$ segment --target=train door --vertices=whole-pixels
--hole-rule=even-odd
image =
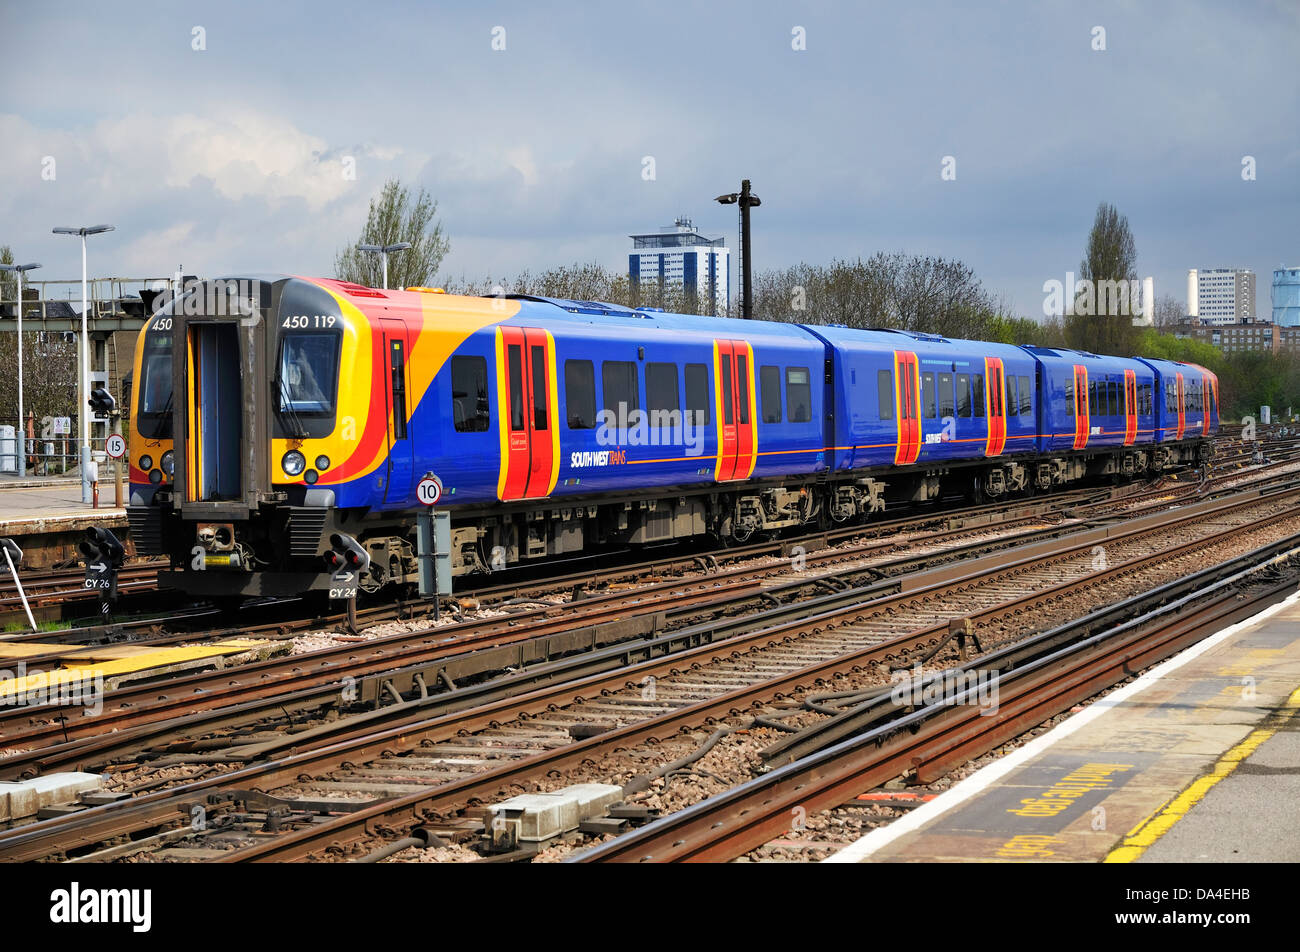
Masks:
[[[241,361],[237,324],[212,322],[191,324],[188,329],[187,368],[189,377],[188,438],[188,457],[186,466],[187,500],[209,502],[236,500],[242,496],[243,445],[241,439],[243,412]]]
[[[1075,414],[1074,449],[1082,449],[1086,447],[1090,433],[1089,397],[1087,368],[1080,365],[1074,365],[1074,404]]]
[[[404,502],[412,489],[413,465],[413,447],[409,432],[410,408],[408,398],[409,387],[408,358],[409,343],[405,323],[383,318],[380,322],[384,340],[386,392],[388,405],[388,437],[389,445],[387,483],[384,501],[391,503]]]
[[[1180,440],[1183,439],[1186,424],[1185,409],[1184,384],[1184,378],[1182,373],[1177,373],[1175,386],[1177,417],[1176,439]]]
[[[719,433],[716,480],[748,479],[753,470],[756,458],[756,430],[752,413],[753,377],[752,349],[747,342],[735,340],[714,340],[715,384]]]
[[[1132,445],[1135,441],[1137,430],[1137,389],[1135,371],[1126,369],[1125,373],[1124,388],[1125,412],[1125,436],[1124,445]]]
[[[553,490],[558,472],[558,403],[556,395],[554,342],[548,331],[535,328],[505,326],[497,330],[498,382],[502,412],[500,416],[502,457],[497,496],[502,500],[545,497]]]
[[[986,389],[988,431],[985,451],[987,456],[996,456],[1002,453],[1006,440],[1006,430],[1005,381],[1003,364],[1000,358],[985,358],[987,384]]]
[[[897,433],[896,466],[914,463],[919,457],[921,437],[920,410],[920,387],[919,366],[916,354],[912,352],[894,351]]]

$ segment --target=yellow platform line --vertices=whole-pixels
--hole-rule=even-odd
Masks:
[[[128,674],[185,662],[241,653],[272,644],[268,641],[236,638],[208,644],[170,647],[132,657],[109,660],[65,660],[65,667],[29,674],[22,677],[0,677],[0,704],[12,703],[32,693],[72,687],[99,678],[107,679],[117,675]]]
[[[1198,778],[1154,813],[1132,829],[1119,846],[1115,847],[1103,861],[1107,863],[1127,863],[1135,861],[1161,837],[1171,829],[1216,785],[1228,776],[1266,741],[1283,728],[1300,710],[1300,689],[1296,689],[1280,709],[1274,712],[1266,719],[1269,725],[1255,729],[1242,741],[1225,753],[1208,773]]]

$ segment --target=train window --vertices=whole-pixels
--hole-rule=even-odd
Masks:
[[[985,416],[985,395],[984,384],[985,382],[983,374],[974,374],[972,378],[973,397],[972,402],[975,417],[981,417]]]
[[[956,374],[956,381],[957,417],[970,418],[972,414],[970,391],[970,374]]]
[[[761,421],[765,423],[776,423],[781,421],[781,404],[780,367],[768,365],[760,368]]]
[[[922,376],[922,399],[925,417],[929,419],[935,419],[937,415],[937,398],[935,374],[931,372],[924,372]]]
[[[698,363],[685,365],[685,386],[688,421],[697,426],[706,426],[710,421],[709,400],[709,382],[707,365]]]
[[[1024,416],[1028,416],[1032,414],[1032,391],[1030,377],[1026,376],[1017,376],[1019,396],[1019,415]]]
[[[290,334],[282,339],[279,372],[280,412],[299,415],[333,416],[338,374],[340,334]]]
[[[489,427],[489,413],[487,375],[487,363],[485,357],[463,356],[453,358],[451,364],[452,407],[455,431],[461,432],[486,432]]]
[[[1120,397],[1120,389],[1118,381],[1110,381],[1108,386],[1109,394],[1109,411],[1111,416],[1121,415],[1122,411],[1122,405]]]
[[[571,359],[565,361],[565,382],[566,408],[569,429],[593,429],[596,425],[595,390],[594,381],[594,367],[592,361]]]
[[[737,364],[739,420],[740,424],[748,424],[750,420],[750,409],[749,402],[750,396],[748,387],[750,380],[748,374],[747,357],[743,355],[736,355]]]
[[[1091,380],[1089,383],[1088,408],[1089,416],[1093,417],[1098,415],[1097,402],[1097,383]]]
[[[620,430],[626,426],[632,412],[640,409],[637,364],[630,361],[606,361],[602,363],[603,406],[618,422]]]
[[[1143,385],[1143,411],[1146,415],[1150,415],[1154,413],[1153,383],[1147,383]]]
[[[172,439],[172,409],[173,399],[171,333],[158,331],[151,327],[146,333],[144,354],[142,360],[142,383],[140,387],[139,406],[137,425],[142,436],[148,439]]]
[[[734,425],[734,415],[732,393],[732,369],[730,360],[723,359],[721,363],[722,373],[722,405],[725,425]]]
[[[534,430],[546,430],[548,426],[548,413],[547,406],[548,400],[545,367],[545,349],[540,346],[533,346],[530,350],[531,359]]]
[[[953,375],[949,373],[940,373],[939,378],[939,412],[940,418],[951,418],[954,414],[954,400]]]
[[[405,389],[404,348],[403,341],[392,341],[390,356],[393,427],[393,438],[398,441],[407,437],[407,410]]]
[[[1016,379],[1012,374],[1005,376],[1005,398],[1004,413],[1007,415],[1016,415],[1018,404],[1016,393]]]
[[[883,421],[892,420],[894,413],[894,388],[892,371],[886,370],[879,370],[877,376],[878,386],[879,418]]]
[[[787,367],[786,372],[787,418],[790,423],[803,423],[812,421],[810,371],[805,367]]]
[[[680,402],[678,384],[678,368],[675,363],[653,362],[646,365],[646,384],[647,408],[651,413],[658,411],[676,414],[680,409]]]
[[[1177,412],[1176,379],[1167,379],[1165,383],[1166,407],[1166,412],[1172,414]]]
[[[525,427],[523,396],[522,362],[521,345],[513,344],[507,346],[507,355],[509,382],[511,422],[511,430],[516,431],[523,431]]]

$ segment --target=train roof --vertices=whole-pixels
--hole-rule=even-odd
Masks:
[[[507,299],[520,302],[522,306],[516,319],[523,320],[543,318],[551,322],[559,321],[598,327],[624,327],[634,330],[650,326],[682,332],[696,332],[702,335],[721,336],[782,338],[791,343],[816,343],[815,339],[798,324],[784,322],[681,314],[654,308],[633,308],[596,301],[586,301],[527,295],[506,295]]]
[[[962,357],[987,356],[1016,359],[1025,359],[1024,350],[1018,346],[996,342],[978,341],[897,329],[883,328],[861,329],[832,324],[828,325],[808,325],[808,330],[822,337],[834,346],[844,348],[865,347],[886,350],[909,350],[931,357],[943,358],[949,355]]]

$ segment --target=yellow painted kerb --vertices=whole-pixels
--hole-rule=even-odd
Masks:
[[[1104,861],[1108,863],[1126,863],[1135,861],[1162,836],[1175,826],[1214,786],[1228,776],[1266,741],[1284,727],[1300,710],[1300,688],[1290,695],[1282,709],[1269,718],[1269,725],[1252,731],[1246,738],[1223,755],[1209,773],[1197,779],[1160,809],[1137,825],[1124,839],[1122,843],[1108,854]]]

